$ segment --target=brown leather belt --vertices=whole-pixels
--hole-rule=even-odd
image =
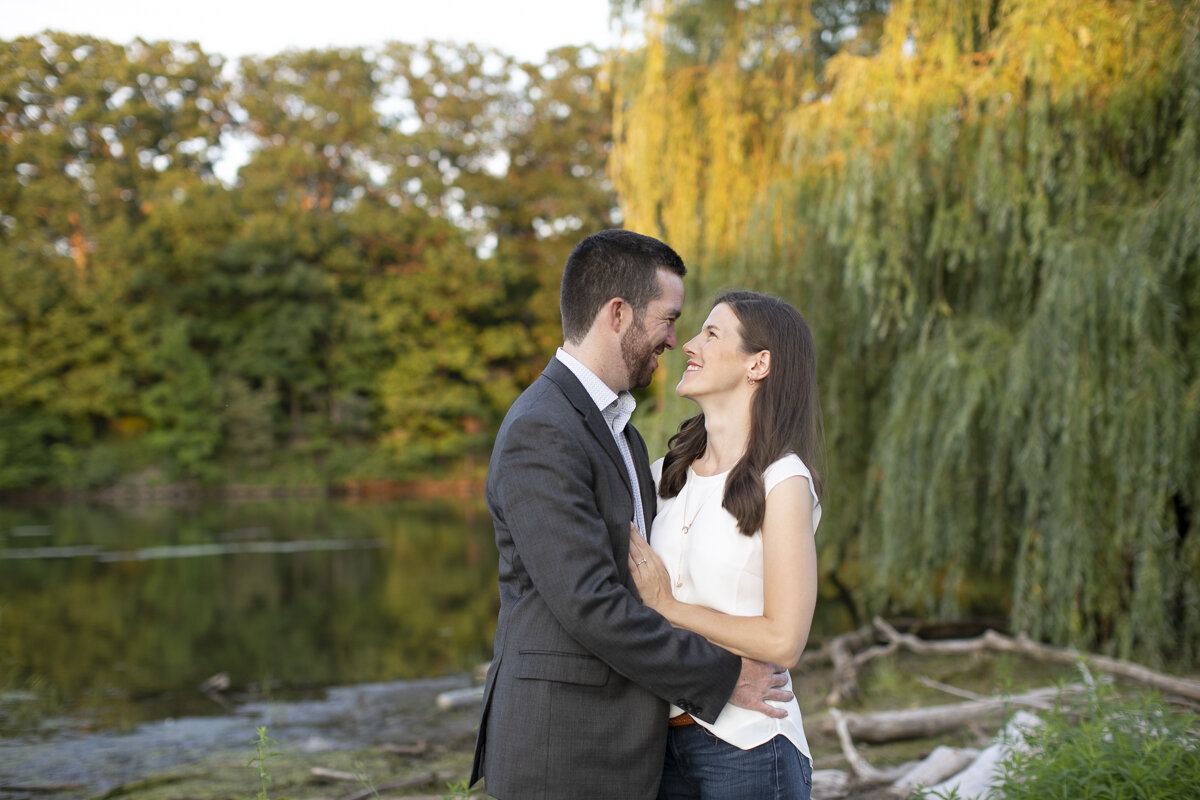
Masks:
[[[694,724],[695,720],[688,713],[684,713],[669,719],[668,723],[670,727],[675,727]]]

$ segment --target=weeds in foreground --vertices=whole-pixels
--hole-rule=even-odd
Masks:
[[[361,761],[356,761],[354,765],[354,773],[360,785],[376,800],[380,800],[380,796],[378,791],[374,784],[366,774]]]
[[[256,800],[269,800],[268,787],[273,779],[266,767],[266,760],[281,754],[271,749],[279,743],[267,736],[267,726],[257,727],[257,736],[254,742],[256,755],[247,762],[247,766],[256,768],[259,778],[261,788],[256,796]],[[379,792],[369,777],[365,772],[361,761],[356,761],[354,765],[354,775],[358,782],[368,794],[376,800],[380,800]]]
[[[1012,750],[1000,765],[989,797],[1001,797],[1005,800],[1070,800],[1095,797],[1110,800],[1178,800],[1183,787],[1200,787],[1200,717],[1194,711],[1172,708],[1156,693],[1142,693],[1123,698],[1113,685],[1094,684],[1083,708],[1067,709],[1060,703],[1051,711],[1039,715],[1044,724],[1024,731],[1025,747]],[[947,793],[923,792],[920,796],[929,800],[958,800],[958,791]]]
[[[996,789],[1007,800],[1042,800],[1046,798],[1103,797],[1112,800],[1178,800],[1182,787],[1200,787],[1200,718],[1193,711],[1173,709],[1155,692],[1122,698],[1114,687],[1099,685],[1088,695],[1087,704],[1078,715],[1059,708],[1043,717],[1045,724],[1025,734],[1029,749],[1015,751],[1001,766]]]
[[[266,768],[266,761],[270,758],[280,755],[277,751],[270,749],[278,744],[275,740],[271,739],[267,736],[267,726],[257,727],[257,736],[254,742],[256,755],[247,762],[247,767],[255,767],[259,776],[261,787],[259,792],[256,796],[257,800],[269,800],[267,789],[272,779]]]

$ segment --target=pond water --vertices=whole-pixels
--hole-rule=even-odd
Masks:
[[[223,713],[237,703],[304,699],[329,686],[435,677],[466,672],[489,657],[496,613],[496,566],[490,521],[482,505],[418,502],[359,504],[326,500],[290,500],[116,509],[104,507],[0,508],[0,738],[58,735],[70,730],[124,730],[148,720]],[[201,691],[206,682],[220,691]]]
[[[471,736],[478,711],[437,714],[436,694],[471,685],[474,668],[489,659],[498,606],[496,557],[490,518],[481,502],[417,502],[355,503],[311,498],[273,501],[115,508],[75,505],[48,508],[0,508],[0,799],[31,796],[13,788],[54,782],[78,788],[59,797],[88,797],[173,765],[192,763],[218,749],[240,746],[243,755],[257,726],[267,724],[284,749],[310,752],[361,747],[435,734],[447,725],[455,736]],[[837,602],[820,602],[813,637],[844,631],[850,622]]]

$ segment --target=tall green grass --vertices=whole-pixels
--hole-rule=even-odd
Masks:
[[[1028,749],[1014,752],[1002,765],[995,793],[1008,800],[1079,800],[1086,797],[1107,800],[1177,800],[1200,797],[1200,717],[1192,710],[1172,707],[1160,695],[1143,693],[1123,697],[1113,686],[1098,686],[1087,698],[1084,708],[1069,709],[1060,705],[1053,712],[1043,715],[1044,725],[1026,734]]]

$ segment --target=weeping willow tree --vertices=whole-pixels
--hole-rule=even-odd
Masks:
[[[1200,656],[1200,191],[1200,11],[1195,3],[1076,0],[909,0],[880,11],[863,3],[762,3],[664,2],[645,8],[646,42],[619,87],[614,173],[628,227],[658,233],[678,247],[701,278],[689,287],[701,303],[719,286],[738,284],[782,294],[805,312],[818,339],[826,436],[827,509],[820,537],[826,578],[852,588],[859,612],[955,615],[1003,606],[1013,626],[1050,641],[1100,649],[1145,661],[1194,664]],[[662,417],[674,421],[686,410],[668,399]]]

